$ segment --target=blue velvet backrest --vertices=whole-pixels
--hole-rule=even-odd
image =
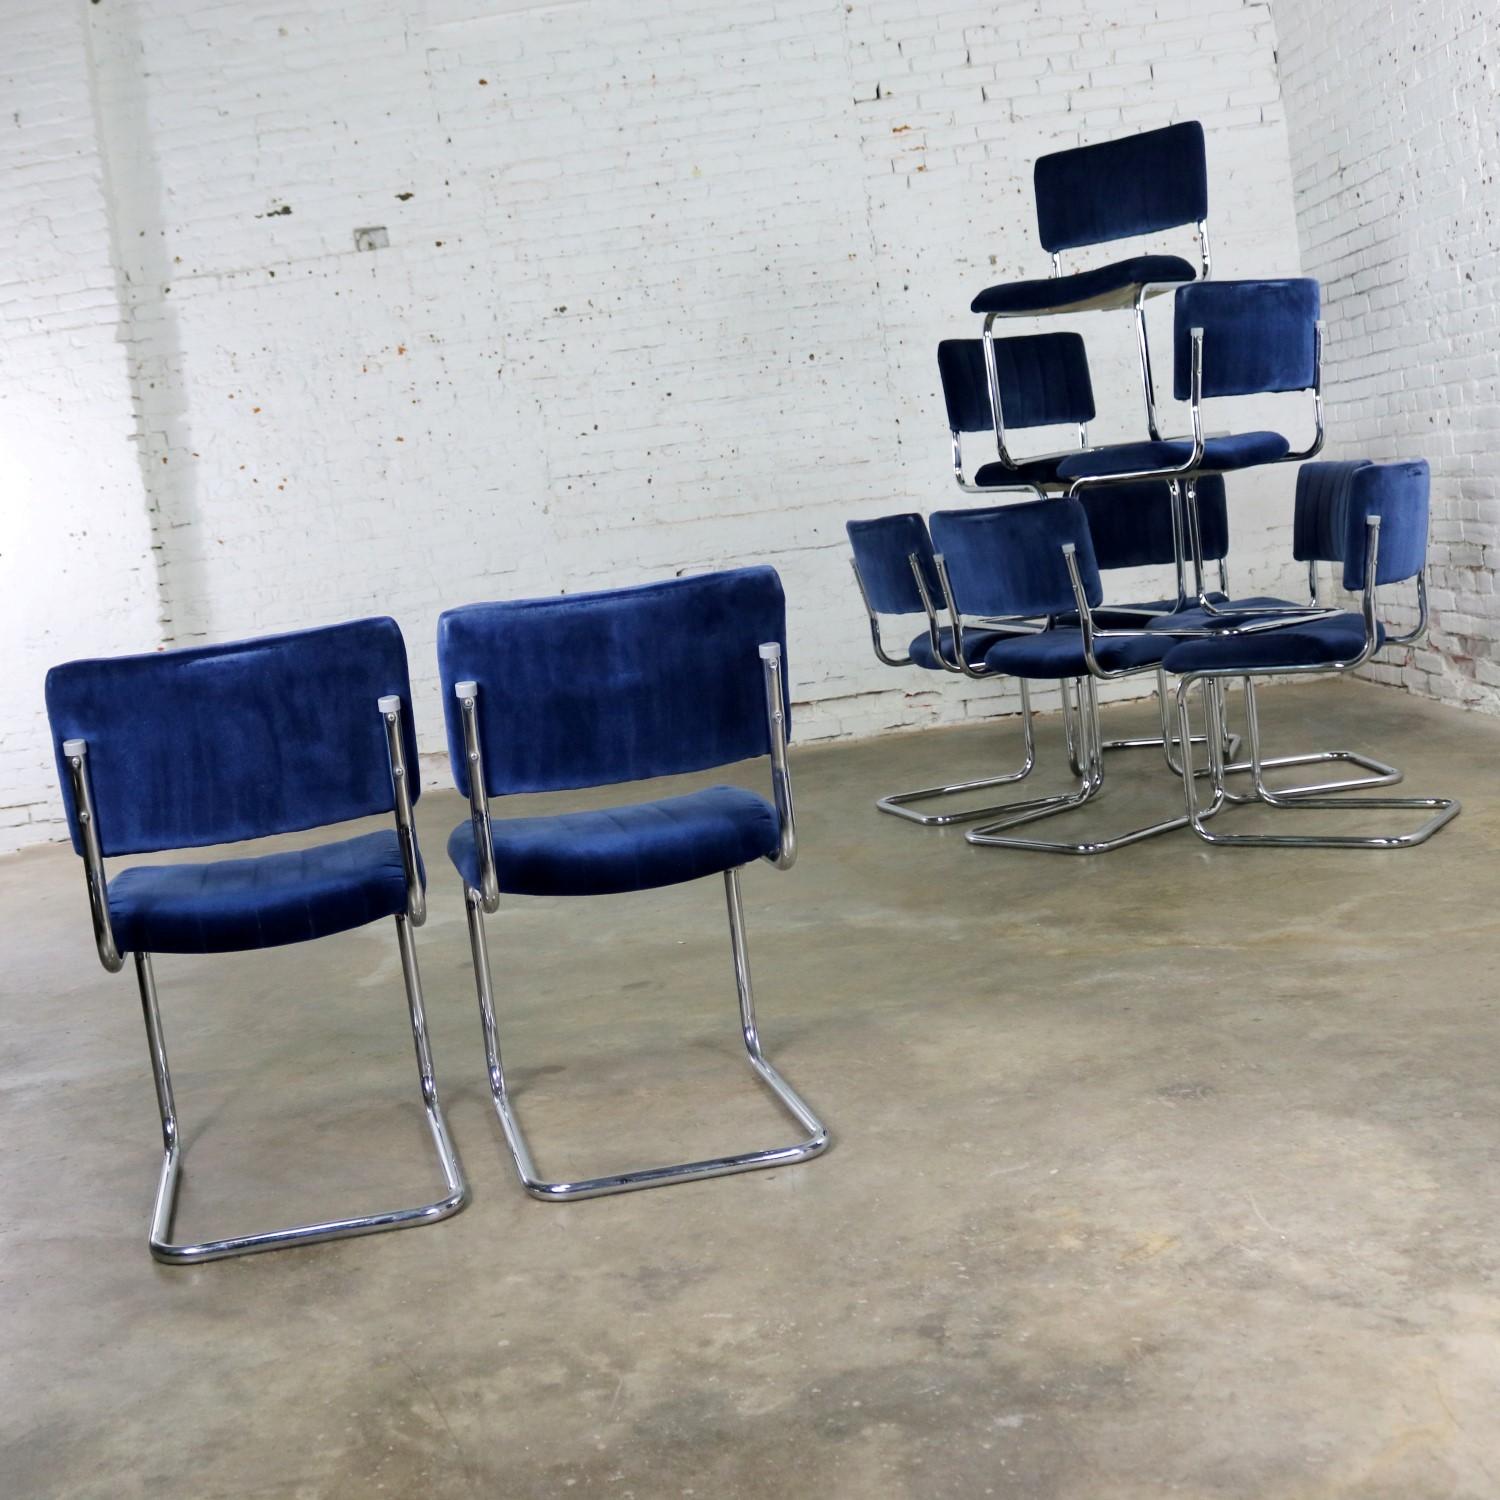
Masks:
[[[1093,421],[1095,408],[1084,340],[1077,333],[1066,332],[995,339],[996,365],[1004,427],[1013,430]],[[962,433],[993,430],[982,339],[953,339],[939,343],[938,359],[950,429]]]
[[[909,614],[926,612],[909,561],[912,554],[918,555],[931,601],[940,610],[944,600],[933,560],[933,549],[925,521],[917,513],[904,513],[871,520],[847,522],[846,528],[861,582],[872,609],[881,614]]]
[[[1214,397],[1312,389],[1317,379],[1316,330],[1320,305],[1319,282],[1309,278],[1198,282],[1175,292],[1174,329],[1174,396],[1180,401],[1191,399],[1191,329],[1203,328],[1203,396]]]
[[[1102,589],[1085,511],[1076,498],[1033,501],[1010,506],[934,513],[929,520],[934,547],[944,558],[956,603],[963,614],[1024,618],[1073,612],[1076,606],[1062,550],[1064,542],[1074,543],[1081,578],[1091,608],[1102,602]]]
[[[1119,568],[1175,564],[1177,554],[1173,527],[1170,489],[1165,481],[1142,481],[1084,491],[1079,497],[1085,509],[1098,567],[1103,571]],[[1216,561],[1228,555],[1228,517],[1223,476],[1207,475],[1198,478],[1196,487],[1202,554],[1205,561]]]
[[[473,680],[480,688],[477,702],[487,790],[493,795],[586,787],[706,769],[769,753],[761,643],[781,644],[785,694],[785,602],[780,578],[772,567],[753,567],[610,591],[552,598],[475,604],[447,611],[439,618],[437,645],[453,779],[462,793],[469,792],[457,682]]]
[[[85,739],[102,851],[107,855],[195,847],[292,832],[393,810],[394,803],[384,725],[376,701],[387,694],[402,698],[407,764],[417,766],[406,652],[400,629],[392,618],[373,619],[232,643],[142,655],[77,661],[56,667],[46,675],[46,701],[69,824],[77,850],[82,845],[61,745],[68,739]],[[412,797],[418,796],[418,777],[411,776]]]
[[[1350,475],[1343,580],[1344,588],[1357,592],[1365,586],[1365,561],[1368,529],[1367,518],[1378,515],[1381,519],[1376,577],[1377,584],[1402,582],[1415,577],[1426,566],[1428,539],[1430,475],[1426,460],[1363,464]]]
[[[1349,537],[1348,510],[1351,478],[1356,471],[1369,465],[1369,460],[1305,463],[1298,469],[1293,530],[1293,556],[1297,561],[1343,562]]]
[[[1040,240],[1050,253],[1159,231],[1204,220],[1209,208],[1204,134],[1200,122],[1190,121],[1106,142],[1059,151],[1039,158],[1034,167],[1034,185]]]

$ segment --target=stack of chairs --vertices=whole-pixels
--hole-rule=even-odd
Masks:
[[[993,776],[880,797],[878,808],[928,827],[967,823],[969,844],[1093,855],[1184,827],[1211,844],[1385,848],[1419,845],[1460,811],[1453,798],[1349,797],[1400,782],[1400,770],[1361,752],[1340,749],[1267,756],[1262,748],[1253,678],[1351,672],[1388,644],[1412,644],[1426,631],[1425,577],[1429,474],[1425,463],[1315,462],[1325,439],[1319,283],[1307,278],[1212,281],[1207,219],[1208,175],[1202,126],[1192,121],[1039,158],[1034,174],[1039,239],[1052,258],[1052,276],[988,286],[973,299],[981,336],[942,340],[937,351],[956,486],[983,507],[850,521],[851,560],[879,659],[888,665],[1020,684],[1020,765]],[[1308,567],[1307,598],[1237,595],[1229,587],[1229,474],[1263,465],[1299,464],[1291,556]],[[1074,331],[997,335],[997,323],[1095,311],[1132,312],[1141,379],[1143,432],[1127,441],[1090,443],[1096,396],[1084,339]],[[1104,751],[1159,748],[1183,810],[1138,828],[1051,841],[1017,829],[1093,801],[1104,791]],[[1416,828],[1384,834],[1231,834],[1213,820],[1236,803],[1279,809],[1419,809],[1429,814]],[[975,807],[969,794],[1026,778],[1037,764],[1030,684],[1058,682],[1072,787],[1062,793]],[[1161,734],[1108,741],[1099,727],[1098,683],[1154,676]],[[1208,402],[1298,393],[1308,402],[1305,439],[1263,429],[1208,430]],[[1188,408],[1188,433],[1165,434],[1156,395],[1145,303],[1172,296],[1171,394]],[[1062,253],[1190,227],[1197,235],[1197,264],[1175,254],[1150,252],[1063,273]],[[1170,567],[1176,588],[1166,597],[1105,602],[1104,576],[1114,570]],[[1419,619],[1415,630],[1397,636],[1382,623],[1380,585],[1415,584]],[[1318,567],[1336,564],[1361,608],[1346,612],[1319,600]],[[1043,428],[1077,432],[1064,450],[1024,454],[1016,435]],[[904,656],[883,647],[882,619],[911,615],[918,628]],[[1339,776],[1271,786],[1266,771],[1336,765]],[[1229,730],[1227,691],[1242,687],[1245,741]],[[966,460],[963,442],[983,434],[995,457]],[[1203,731],[1189,721],[1196,688]]]

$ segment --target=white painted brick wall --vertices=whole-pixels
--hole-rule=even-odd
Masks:
[[[1327,317],[1328,457],[1429,458],[1433,469],[1430,589],[1432,632],[1423,648],[1383,654],[1368,675],[1444,700],[1500,712],[1500,604],[1493,585],[1500,546],[1500,32],[1495,6],[1468,0],[1275,0],[1283,82],[1290,122],[1299,234],[1305,270],[1323,280]],[[1408,591],[1401,617],[1415,621],[1414,595]]]
[[[52,0],[8,0],[3,10],[3,169],[0,173],[0,638],[0,853],[64,834],[42,698],[43,674],[55,662],[83,654],[153,648],[157,643],[154,570],[142,479],[133,447],[130,393],[124,350],[118,341],[119,310],[81,7]]]
[[[1046,272],[1030,199],[1030,164],[1040,152],[1187,117],[1207,124],[1218,274],[1285,274],[1299,269],[1288,159],[1266,0],[1114,0],[1039,6],[1031,0],[785,0],[749,7],[724,0],[361,0],[114,0],[87,9],[124,295],[123,318],[167,644],[186,644],[388,610],[406,627],[424,749],[441,746],[432,628],[441,607],[478,598],[601,587],[750,561],[774,562],[788,586],[798,739],[878,732],[1013,708],[1005,693],[883,669],[874,661],[846,563],[845,519],[955,503],[934,355],[940,337],[978,332],[968,299],[990,280]],[[1236,582],[1259,589],[1283,582],[1292,475],[1270,470],[1235,484]],[[1102,404],[1096,439],[1137,434],[1139,402],[1129,319],[1097,314],[1072,321],[1089,339]],[[386,226],[390,248],[356,252],[355,228]]]

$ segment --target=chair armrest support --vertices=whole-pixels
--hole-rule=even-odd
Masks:
[[[945,607],[953,624],[953,644],[956,663],[950,664],[950,669],[972,679],[985,678],[996,675],[987,668],[976,668],[968,660],[964,649],[962,619],[954,594],[943,554],[936,553],[934,560],[944,598]],[[923,592],[924,602],[927,596],[924,586]],[[939,656],[946,664],[947,658]]]
[[[936,605],[931,596],[918,553],[908,554],[908,561],[927,620],[930,649],[935,659],[944,669],[954,673],[961,672],[961,667],[949,659],[942,646],[941,629],[937,618]],[[961,620],[953,616],[954,632],[954,656],[962,656]]]
[[[1379,630],[1377,610],[1377,575],[1381,519],[1380,515],[1368,515],[1366,519],[1367,527],[1367,537],[1364,587],[1362,592],[1361,609],[1366,635],[1366,648],[1360,659],[1359,665],[1375,653],[1379,646]]]
[[[783,688],[781,648],[777,641],[760,644],[759,653],[762,664],[772,769],[772,788],[780,825],[779,845],[775,852],[765,857],[776,869],[787,870],[795,863],[797,852],[795,812],[789,768]]]
[[[1313,390],[1315,429],[1313,441],[1307,448],[1286,454],[1279,462],[1287,463],[1292,462],[1300,463],[1314,458],[1323,448],[1325,440],[1324,410],[1321,384],[1325,323],[1320,319],[1315,323],[1314,372]]]
[[[1087,488],[1156,479],[1170,480],[1197,470],[1203,460],[1205,444],[1202,411],[1202,389],[1204,329],[1194,327],[1190,330],[1191,346],[1190,401],[1193,447],[1191,453],[1181,464],[1151,469],[1093,476],[1079,476],[1072,481],[1067,492],[1070,497]]]
[[[911,656],[895,657],[887,652],[883,645],[878,614],[871,605],[858,565],[857,558],[851,557],[850,562],[860,596],[867,615],[874,653],[881,663],[888,666],[898,667],[912,665]]]
[[[967,491],[971,488],[964,477],[961,437],[959,430],[955,428],[950,428],[950,438],[952,465],[955,481],[961,490]]]
[[[1078,567],[1075,544],[1067,541],[1061,548],[1074,595],[1076,611],[1079,617],[1085,661],[1091,676],[1100,680],[1113,680],[1133,675],[1143,669],[1138,666],[1111,670],[1102,668],[1095,655],[1095,642],[1099,639],[1135,639],[1146,632],[1131,630],[1101,630],[1096,628]]]
[[[982,343],[986,374],[986,378],[997,452],[1000,461],[1011,468],[1016,466],[1007,449],[997,363],[994,344],[993,325],[998,315],[991,313],[986,316],[982,331]],[[1060,261],[1054,256],[1054,275],[1059,274]]]
[[[1420,642],[1426,635],[1429,622],[1429,613],[1425,569],[1416,575],[1419,615],[1418,623],[1411,632],[1398,636],[1387,634],[1386,645],[1411,645]]]
[[[494,913],[499,907],[498,877],[495,865],[488,800],[484,774],[477,714],[478,684],[472,681],[455,683],[454,690],[460,705],[469,787],[470,811],[480,875],[480,897],[485,913]]]
[[[87,762],[87,743],[82,738],[64,741],[63,748],[83,849],[86,882],[97,952],[102,966],[109,972],[118,972],[123,966],[123,955],[119,952],[112,929],[107,896],[107,883]]]
[[[407,917],[415,928],[424,924],[426,916],[425,891],[422,880],[414,824],[410,769],[406,763],[404,738],[402,728],[402,704],[399,695],[386,695],[378,699],[377,704],[384,726],[393,794],[394,814],[407,890]]]

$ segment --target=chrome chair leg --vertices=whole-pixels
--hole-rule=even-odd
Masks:
[[[1357,765],[1371,774],[1281,787],[1266,797],[1256,788],[1243,792],[1231,790],[1226,779],[1221,798],[1227,804],[1247,805],[1261,800],[1292,799],[1347,791],[1372,789],[1399,783],[1404,778],[1401,770],[1358,752],[1337,750],[1300,753],[1262,759],[1263,771],[1338,763]],[[1222,733],[1225,775],[1249,774],[1253,768],[1249,759],[1236,759],[1242,746],[1241,737],[1228,729],[1226,692],[1230,679],[1212,679],[1212,690],[1216,696]],[[1165,738],[1171,694],[1163,672],[1159,672],[1159,697]],[[1164,748],[1167,764],[1175,775],[1183,775],[1180,760],[1172,751],[1178,742],[1175,737]],[[1212,775],[1211,766],[1205,765],[1194,772],[1200,779]],[[1254,692],[1253,684],[1247,679],[1240,679],[1248,696]],[[1202,736],[1194,736],[1193,744],[1203,744]]]
[[[1316,795],[1322,788],[1273,791],[1264,782],[1264,771],[1278,764],[1310,763],[1318,757],[1262,759],[1254,685],[1246,681],[1246,720],[1254,794],[1236,797],[1237,802],[1256,802],[1280,809],[1317,809],[1351,811],[1403,809],[1429,811],[1434,815],[1410,832],[1392,835],[1358,835],[1232,834],[1206,828],[1196,806],[1194,777],[1183,777],[1190,824],[1199,837],[1210,844],[1237,846],[1395,849],[1419,846],[1460,813],[1461,805],[1457,799],[1410,797],[1350,797],[1339,795]],[[1220,714],[1213,677],[1188,675],[1178,684],[1177,699],[1180,724],[1188,721],[1188,695],[1194,683],[1201,683],[1211,718]],[[1212,744],[1210,750],[1213,787],[1217,796],[1223,793],[1225,772],[1239,768],[1225,764],[1221,751],[1215,758]],[[1359,764],[1370,765],[1369,761],[1346,752],[1324,752],[1324,758],[1358,759]],[[1388,784],[1363,780],[1329,784],[1347,790],[1362,785]]]
[[[439,1101],[428,1040],[420,980],[409,922],[403,914],[395,917],[412,1032],[424,1106],[448,1193],[441,1199],[425,1205],[192,1243],[173,1242],[170,1238],[182,1163],[182,1150],[150,953],[136,952],[135,961],[162,1127],[163,1156],[152,1215],[149,1244],[152,1257],[165,1264],[184,1265],[427,1224],[450,1217],[466,1205],[470,1194]]]
[[[1163,670],[1157,669],[1157,691],[1161,730],[1160,735],[1110,739],[1103,742],[1102,748],[1105,752],[1130,749],[1162,749],[1169,770],[1175,774],[1182,775],[1179,762],[1174,757],[1172,747],[1176,743],[1171,725],[1169,709],[1170,694]],[[1230,733],[1226,742],[1231,756],[1237,754],[1241,743],[1240,736]],[[1194,736],[1194,743],[1203,743],[1203,736]]]
[[[1226,791],[1226,800],[1232,803],[1247,804],[1260,801],[1276,804],[1307,797],[1378,788],[1398,784],[1404,779],[1402,770],[1356,751],[1328,750],[1265,758],[1260,761],[1260,771],[1347,763],[1362,768],[1368,775],[1326,780],[1271,789],[1257,773],[1254,777],[1251,791],[1245,793]],[[1255,689],[1252,679],[1244,677],[1241,681],[1245,699],[1247,720],[1256,712]],[[1253,763],[1249,759],[1228,762],[1225,767],[1226,774],[1255,773]],[[1221,679],[1216,685],[1222,695],[1225,684]]]
[[[1069,766],[1079,784],[1069,792],[1021,800],[988,809],[989,814],[1002,813],[1003,817],[974,832],[1004,829],[1083,805],[1097,793],[1098,787],[1087,745],[1082,710],[1075,705],[1070,681],[1062,680],[1060,686],[1064,733]],[[966,836],[969,842],[980,842],[972,832]],[[1075,713],[1079,722],[1075,725]]]
[[[543,1201],[569,1201],[801,1162],[823,1153],[830,1141],[827,1129],[763,1054],[756,1023],[738,869],[724,872],[732,955],[739,1006],[741,1033],[749,1064],[807,1135],[792,1145],[574,1180],[552,1181],[541,1179],[513,1106],[502,1064],[495,1017],[492,976],[486,944],[482,897],[472,889],[465,890],[469,934],[493,1104],[526,1192]]]
[[[1029,775],[1035,764],[1034,730],[1028,683],[1021,681],[1021,713],[1023,729],[1023,762],[1018,770],[992,777],[892,794],[878,799],[875,806],[880,810],[926,827],[942,827],[992,816],[1003,809],[996,806],[969,808],[947,813],[923,813],[911,805],[930,800],[965,794],[1019,781]]]
[[[1078,792],[1048,800],[1050,805],[1017,811],[1008,818],[966,832],[966,841],[976,846],[1012,848],[1027,851],[1089,856],[1109,852],[1188,825],[1188,816],[1177,816],[1106,838],[1075,841],[1049,841],[1016,836],[1007,831],[1022,824],[1059,813],[1093,800],[1103,788],[1104,781],[1097,687],[1092,677],[1080,681],[1080,745],[1085,765],[1084,784]],[[1220,800],[1216,795],[1213,806],[1202,816],[1212,816]],[[1217,722],[1208,729],[1210,734],[1220,731]]]
[[[1075,684],[1066,678],[1059,682],[1059,696],[1062,713],[1067,761],[1073,776],[1086,778],[1086,762],[1081,746],[1082,737],[1078,719],[1080,709],[1073,692]]]

